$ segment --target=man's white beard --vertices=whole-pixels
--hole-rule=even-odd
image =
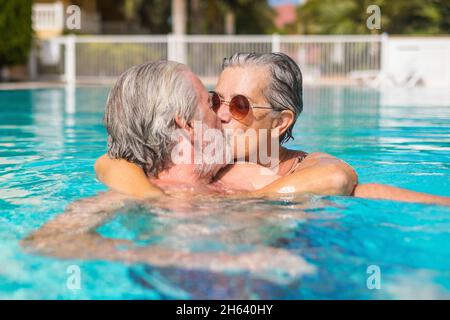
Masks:
[[[220,170],[232,162],[232,154],[231,135],[230,133],[226,133],[222,130],[214,129],[210,129],[206,124],[202,124],[205,133],[209,129],[214,131],[222,137],[219,142],[214,145],[218,148],[214,148],[215,152],[215,156],[213,156],[208,152],[204,152],[208,145],[209,144],[214,143],[210,141],[207,143],[202,139],[203,144],[201,150],[196,150],[197,145],[194,143],[194,152],[202,152],[202,164],[196,164],[195,167],[194,172],[199,175],[200,178],[208,178],[212,179]]]
[[[207,178],[211,180],[224,165],[210,164],[197,164],[195,167],[194,172],[202,179]]]

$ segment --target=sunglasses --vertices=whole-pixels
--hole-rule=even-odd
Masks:
[[[226,101],[221,98],[217,92],[213,91],[209,91],[211,108],[216,114],[223,103],[228,104],[230,112],[233,118],[237,120],[241,120],[245,118],[248,114],[251,108],[268,109],[273,109],[269,106],[261,106],[251,105],[249,99],[242,95],[237,95],[233,97],[230,101]]]

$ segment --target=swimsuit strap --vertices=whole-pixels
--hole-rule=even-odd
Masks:
[[[296,170],[298,166],[304,159],[308,154],[306,152],[302,155],[300,155],[295,158],[296,159],[290,169],[286,175],[288,175],[292,173]]]

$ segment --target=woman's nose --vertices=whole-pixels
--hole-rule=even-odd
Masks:
[[[229,107],[227,103],[222,103],[217,112],[217,115],[221,121],[227,123],[231,121],[232,117],[231,113],[230,112]]]

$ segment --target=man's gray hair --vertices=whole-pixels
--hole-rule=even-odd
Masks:
[[[166,168],[171,164],[170,157],[174,142],[171,135],[176,128],[175,117],[177,116],[188,122],[192,120],[197,111],[198,99],[195,89],[187,76],[188,69],[185,65],[170,61],[161,60],[134,66],[122,73],[109,94],[104,119],[108,134],[108,155],[112,158],[125,159],[142,167],[147,175],[157,176],[160,171]]]
[[[292,130],[298,117],[303,110],[302,87],[302,75],[299,67],[288,55],[281,53],[234,53],[230,58],[225,58],[222,65],[222,70],[228,67],[241,66],[255,66],[268,68],[270,75],[270,81],[264,93],[267,100],[273,109],[276,111],[291,110],[294,114],[294,120],[292,124],[284,134],[280,138],[280,142],[283,143],[293,139]]]

